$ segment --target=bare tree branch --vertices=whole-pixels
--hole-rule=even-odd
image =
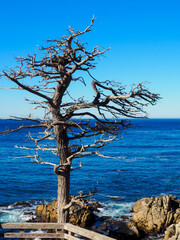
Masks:
[[[37,125],[33,125],[25,126],[21,126],[16,129],[11,130],[9,129],[5,131],[1,132],[0,133],[1,134],[5,135],[6,134],[19,131],[20,130],[24,129],[37,128],[41,128],[45,127],[43,128],[48,127],[44,124],[39,125],[41,124]]]

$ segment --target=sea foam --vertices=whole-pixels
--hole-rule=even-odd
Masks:
[[[117,203],[113,201],[110,201],[101,203],[103,206],[103,207],[98,209],[101,211],[97,214],[99,217],[104,216],[111,216],[109,217],[114,218],[118,219],[123,215],[130,217],[133,214],[129,212],[131,210],[134,203],[135,202],[125,202]]]

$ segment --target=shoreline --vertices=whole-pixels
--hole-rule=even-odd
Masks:
[[[129,212],[126,214],[113,219],[113,216],[103,216],[102,213],[105,207],[96,202],[86,202],[86,210],[92,210],[90,214],[94,213],[95,218],[93,220],[93,214],[92,216],[93,222],[87,224],[78,224],[81,222],[74,222],[75,225],[80,225],[80,226],[102,234],[108,235],[111,237],[115,236],[115,239],[119,239],[123,240],[125,239],[132,240],[139,239],[143,240],[154,239],[154,240],[161,239],[165,236],[164,233],[168,226],[170,225],[171,221],[168,223],[170,224],[163,228],[165,229],[158,232],[158,228],[154,233],[149,229],[148,231],[142,230],[138,223],[134,224],[136,219],[135,214],[139,214],[138,211],[142,213],[142,206],[153,206],[159,207],[160,208],[156,211],[161,213],[166,212],[162,209],[167,209],[168,206],[171,213],[173,208],[174,213],[173,218],[175,219],[176,214],[176,220],[180,222],[180,201],[175,196],[169,195],[159,196],[161,197],[149,198],[144,198],[139,200],[135,203],[129,216],[128,217]],[[34,205],[30,204],[30,201],[24,201],[8,205],[0,205],[0,210],[4,209],[4,213],[9,211],[11,213],[19,211],[19,218],[15,219],[17,223],[21,217],[21,222],[35,222],[39,221],[42,222],[42,218],[38,218],[36,208],[37,210],[38,202]],[[12,222],[12,218],[8,218],[6,222]],[[144,224],[146,221],[150,222],[150,219],[144,219]],[[159,223],[159,226],[163,227],[163,223]],[[76,214],[74,219],[77,218],[78,220],[78,215]],[[162,217],[159,217],[159,220],[164,218],[162,214]],[[79,212],[76,208],[74,212]],[[164,203],[159,204],[160,200]],[[164,208],[161,208],[163,204]],[[133,218],[133,224],[131,223]],[[148,207],[148,212],[150,208]],[[143,211],[146,211],[146,207],[145,209]],[[142,222],[142,219],[139,221]],[[177,217],[177,213],[179,214]],[[45,204],[42,205],[46,206]]]

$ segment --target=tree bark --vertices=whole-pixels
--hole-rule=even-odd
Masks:
[[[60,166],[57,176],[58,178],[58,194],[57,199],[58,203],[57,212],[58,219],[57,222],[60,223],[65,223],[69,221],[69,209],[64,209],[66,205],[68,205],[70,199],[69,195],[70,179],[70,165]],[[68,145],[69,143],[67,134],[66,129],[60,126],[54,126],[54,130],[58,149],[58,151],[60,159],[60,165],[66,164],[67,162],[67,158],[69,155],[69,149]]]
[[[64,169],[61,168],[60,174],[58,176],[58,202],[57,215],[58,217],[57,222],[60,223],[65,223],[69,221],[69,209],[64,210],[64,208],[69,202],[69,195],[70,177],[70,166],[65,166],[67,167],[63,167]]]

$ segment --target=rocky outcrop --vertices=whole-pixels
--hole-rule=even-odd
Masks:
[[[138,229],[142,230],[146,233],[151,233],[155,234],[164,232],[166,228],[172,224],[176,224],[176,223],[180,222],[180,202],[175,196],[169,195],[164,195],[166,196],[162,196],[154,198],[144,198],[137,201],[134,205],[132,210],[134,211],[134,215],[132,216],[131,221],[136,225]]]
[[[57,202],[56,200],[52,202],[47,204],[48,205],[44,204],[39,205],[41,206],[36,207],[35,213],[37,218],[38,218],[39,221],[46,222],[57,222]]]
[[[131,222],[123,222],[125,221],[119,222],[112,220],[109,232],[109,236],[116,239],[127,240],[138,240],[142,237],[140,232],[138,230],[136,226]],[[114,225],[114,230],[113,228]]]
[[[88,227],[92,225],[95,221],[95,216],[93,212],[93,205],[89,205],[86,201],[82,200],[74,204],[70,209],[70,218],[69,222],[75,225],[77,225],[83,227]],[[57,222],[57,202],[56,200],[52,202],[47,204],[41,204],[40,206],[36,207],[35,213],[38,220],[38,221],[47,222]]]
[[[144,198],[137,201],[134,205],[132,209],[134,213],[130,220],[126,217],[122,215],[121,221],[114,220],[109,217],[101,217],[98,221],[102,223],[98,226],[97,223],[92,228],[92,230],[99,232],[103,234],[107,234],[111,237],[116,239],[127,240],[136,240],[141,239],[147,234],[153,234],[153,235],[166,232],[165,240],[180,240],[180,201],[175,196],[169,195],[152,198]],[[83,227],[90,227],[94,224],[97,219],[95,217],[94,212],[98,212],[101,206],[97,203],[91,203],[91,204],[84,200],[81,200],[73,205],[70,209],[70,223]],[[48,204],[42,204],[36,208],[36,215],[39,221],[48,222],[57,222],[57,201],[54,201]]]
[[[165,232],[165,236],[164,240],[180,240],[180,222],[177,224],[173,224],[168,227]]]
[[[86,205],[81,208],[75,211],[73,211],[71,210],[70,214],[70,218],[69,223],[83,227],[88,227],[93,226],[91,225],[95,223],[95,216],[94,214],[91,206]]]
[[[21,202],[17,202],[12,205],[15,207],[31,207],[31,204],[27,201],[23,201]]]

